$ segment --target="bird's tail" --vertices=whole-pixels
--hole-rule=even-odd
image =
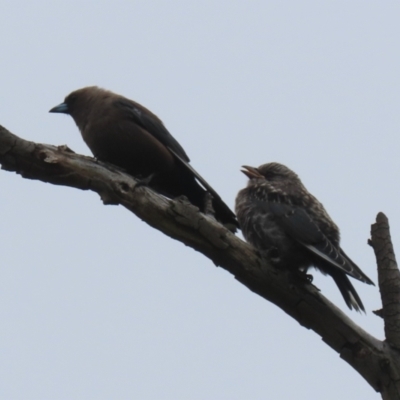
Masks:
[[[204,195],[205,191],[209,192],[212,197],[212,203],[214,208],[216,219],[223,223],[227,228],[233,232],[235,232],[239,226],[235,215],[222,199],[220,196],[200,174],[185,160],[176,153],[173,149],[169,148],[169,149],[179,161],[190,177],[190,189],[193,195],[191,199],[189,195],[188,198],[203,211],[204,204],[196,204],[196,200],[201,199],[202,203],[204,203]],[[204,187],[204,191],[198,183],[198,182]],[[199,196],[202,191],[203,195]]]
[[[339,289],[348,307],[355,310],[359,312],[363,311],[365,314],[365,309],[363,304],[360,298],[352,284],[346,274],[340,271],[333,270],[328,273],[331,275]]]
[[[191,202],[193,204],[200,208],[203,213],[204,211],[206,199],[205,198],[206,192],[210,193],[212,198],[212,206],[215,213],[215,218],[233,232],[237,232],[236,231],[238,227],[238,223],[235,215],[217,193],[208,185],[204,185],[204,180],[201,182],[205,188],[199,185],[197,180],[197,176],[192,176],[189,171],[189,175],[187,178],[185,186],[187,192],[185,193]]]

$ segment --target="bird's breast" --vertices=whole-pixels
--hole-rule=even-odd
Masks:
[[[276,263],[291,268],[307,267],[310,262],[304,251],[285,231],[274,214],[270,209],[267,201],[263,202],[252,196],[244,189],[237,196],[235,209],[238,221],[245,239],[257,249],[260,253]]]
[[[176,162],[171,152],[160,142],[148,132],[133,122],[127,119],[115,119],[105,116],[87,124],[81,133],[84,140],[95,156],[101,160],[112,163],[126,170],[134,176],[141,176],[145,177],[153,173],[164,172],[173,169]]]

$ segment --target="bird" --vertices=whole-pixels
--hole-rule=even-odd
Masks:
[[[215,214],[215,218],[233,232],[237,231],[238,223],[235,215],[218,194],[207,182],[190,164],[190,160],[184,149],[170,133],[159,118],[149,110],[138,103],[123,96],[95,86],[91,86],[76,90],[66,96],[64,102],[52,108],[49,112],[69,114],[75,122],[85,142],[98,160],[111,163],[123,169],[159,193],[169,198],[175,198],[181,196],[186,196],[190,202],[201,210],[205,212],[207,201],[207,192],[212,196],[212,207]]]
[[[340,231],[323,206],[305,187],[296,173],[284,165],[272,161],[258,167],[242,166],[242,171],[249,179],[246,187],[238,192],[235,202],[235,209],[241,230],[245,239],[264,257],[270,260],[273,265],[301,274],[306,274],[309,268],[313,267],[324,274],[332,277],[341,293],[348,307],[359,312],[365,312],[364,305],[349,279],[348,276],[370,285],[375,285],[346,254],[340,246]]]

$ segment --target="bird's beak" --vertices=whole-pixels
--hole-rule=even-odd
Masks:
[[[240,171],[242,172],[250,179],[264,179],[264,176],[259,172],[257,168],[252,167],[248,166],[242,166],[243,169]]]
[[[69,114],[69,112],[68,105],[66,103],[62,103],[58,105],[49,110],[50,113],[60,113]]]

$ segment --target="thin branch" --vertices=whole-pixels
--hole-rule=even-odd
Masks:
[[[371,227],[371,239],[370,243],[374,250],[376,256],[378,269],[378,282],[380,290],[382,302],[382,316],[384,320],[385,330],[385,335],[388,342],[395,348],[400,349],[400,272],[398,268],[391,239],[389,225],[387,217],[382,213],[377,214],[376,222]]]
[[[201,213],[193,206],[183,199],[169,200],[145,187],[136,187],[137,183],[134,178],[115,167],[74,153],[65,147],[58,147],[30,142],[17,137],[0,126],[0,161],[3,169],[16,172],[25,178],[97,192],[105,204],[121,204],[147,223],[170,237],[183,243],[202,253],[217,265],[232,273],[238,281],[254,292],[275,304],[305,327],[314,331],[347,362],[361,374],[376,391],[386,390],[389,371],[381,366],[392,365],[392,353],[388,345],[376,339],[355,324],[335,306],[331,303],[311,284],[291,282],[286,272],[278,270],[261,259],[252,247],[231,233],[212,218]]]

